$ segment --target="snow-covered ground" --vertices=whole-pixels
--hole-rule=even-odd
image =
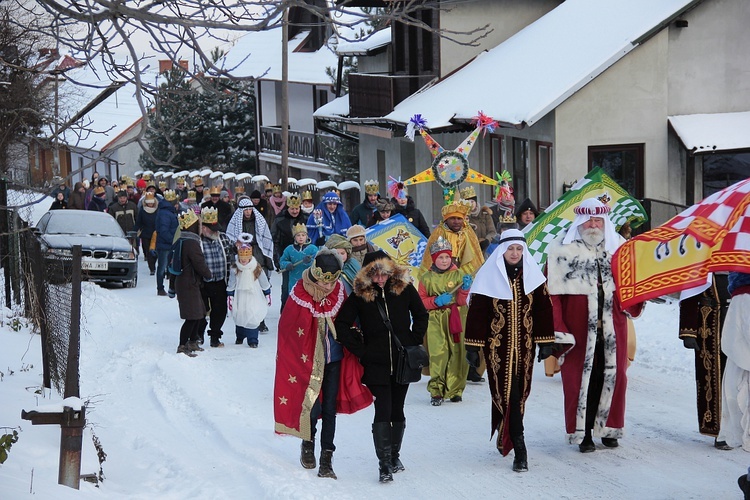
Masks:
[[[713,439],[697,433],[693,352],[685,350],[677,337],[677,305],[650,303],[636,325],[639,347],[635,363],[630,367],[626,435],[618,449],[597,448],[595,453],[583,454],[565,441],[560,377],[547,378],[538,363],[525,421],[530,471],[522,474],[511,472],[512,456],[501,458],[490,439],[490,402],[487,384],[469,384],[462,402],[430,407],[425,378],[410,388],[406,406],[407,428],[401,457],[407,470],[394,476],[392,484],[379,484],[370,428],[373,408],[338,418],[334,464],[339,480],[322,479],[299,465],[299,439],[273,433],[272,395],[277,332],[279,276],[273,275],[274,301],[268,321],[271,331],[261,337],[259,350],[235,344],[231,318],[224,327],[226,348],[207,349],[194,359],[175,353],[180,323],[176,300],[157,296],[154,281],[142,261],[138,286],[132,290],[84,283],[81,353],[81,396],[88,404],[81,473],[96,473],[99,468],[91,432],[98,437],[107,456],[103,466],[105,479],[98,487],[82,481],[80,492],[57,485],[60,431],[56,425],[34,426],[20,418],[21,411],[56,403],[62,398],[47,391],[38,395],[42,372],[39,336],[11,329],[7,320],[0,330],[0,435],[15,427],[21,434],[0,471],[0,498],[144,498],[175,499],[200,498],[232,499],[259,498],[488,498],[742,498],[735,480],[750,464],[750,455],[739,449],[724,452],[713,448]]]

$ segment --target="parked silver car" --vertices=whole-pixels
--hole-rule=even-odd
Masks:
[[[43,254],[48,264],[52,264],[50,272],[56,275],[56,280],[68,279],[71,275],[72,249],[73,245],[82,245],[82,278],[94,281],[121,282],[125,288],[135,287],[137,283],[137,252],[113,217],[107,213],[81,210],[53,210],[43,215],[34,230],[40,241]]]

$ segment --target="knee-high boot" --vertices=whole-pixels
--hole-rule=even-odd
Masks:
[[[377,422],[372,424],[372,428],[374,443],[376,454],[379,460],[379,482],[389,482],[393,480],[392,471],[392,447],[391,426],[391,422]]]
[[[514,436],[510,436],[513,443],[515,456],[514,455],[513,467],[513,471],[518,472],[524,472],[528,471],[527,454],[525,443],[524,434]]]
[[[391,444],[392,472],[395,473],[405,470],[405,468],[400,460],[400,453],[401,445],[405,429],[405,421],[403,422],[391,422],[391,434],[392,442]]]

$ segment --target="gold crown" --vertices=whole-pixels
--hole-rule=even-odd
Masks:
[[[471,206],[469,202],[462,199],[456,199],[455,201],[442,207],[441,212],[443,220],[452,217],[456,217],[465,218],[471,209]]]
[[[165,190],[163,194],[164,197],[167,201],[172,202],[177,201],[178,197],[177,193],[173,190]]]
[[[211,195],[220,195],[222,190],[221,186],[214,186],[210,188],[209,193]]]
[[[243,257],[252,256],[253,251],[252,250],[252,246],[250,245],[244,245],[244,244],[239,246],[237,250],[238,256]]]
[[[279,184],[273,184],[271,187],[273,193],[281,193],[282,191],[281,185]]]
[[[379,194],[379,185],[378,181],[374,180],[367,180],[364,184],[365,193],[369,195],[370,194]]]
[[[132,184],[132,179],[127,176],[122,176],[121,179],[121,184]]]
[[[213,207],[205,207],[201,209],[201,219],[204,224],[218,224],[218,210]]]
[[[196,191],[194,190],[189,190],[187,194],[187,199],[191,200],[195,200],[196,198]]]
[[[167,182],[165,181],[159,181],[158,183],[159,189],[163,191],[164,190],[167,188]]]
[[[156,201],[155,196],[155,194],[151,192],[146,192],[144,196],[144,202]]]
[[[199,221],[198,217],[193,210],[187,210],[179,214],[178,219],[180,228],[184,230],[187,229],[197,222]]]
[[[235,194],[240,193],[244,193],[245,191],[245,189],[243,185],[237,185],[234,189]]]
[[[339,278],[341,274],[341,269],[334,272],[325,272],[319,267],[314,263],[310,268],[310,272],[313,277],[319,282],[326,283],[335,283]]]
[[[300,208],[301,204],[301,200],[299,194],[295,193],[293,193],[287,197],[287,207],[290,208]]]
[[[193,182],[194,186],[203,186],[204,184],[202,177],[195,177],[194,179],[193,177]]]
[[[304,191],[302,194],[302,201],[312,201],[313,199],[312,193],[309,191]]]
[[[473,186],[468,186],[460,190],[460,194],[462,199],[476,198],[478,196],[477,195]]]
[[[147,181],[150,181],[152,178],[151,174],[144,174],[142,178]]]
[[[181,176],[176,178],[176,183],[179,184],[185,184],[186,180],[185,177]]]
[[[500,222],[510,224],[518,222],[517,221],[517,217],[511,212],[505,212],[505,214],[500,218]]]
[[[299,224],[294,224],[292,227],[292,231],[293,237],[300,233],[304,233],[307,234],[308,230],[306,224],[302,223],[297,223]]]

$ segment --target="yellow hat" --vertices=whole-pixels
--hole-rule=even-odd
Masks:
[[[203,207],[201,210],[201,219],[203,224],[210,225],[218,224],[218,210],[213,207]]]
[[[471,209],[471,205],[467,201],[460,199],[456,199],[455,201],[442,207],[441,212],[443,220],[445,220],[451,217],[456,217],[465,218]]]
[[[186,210],[181,213],[178,217],[179,223],[180,228],[184,230],[189,228],[199,221],[198,217],[193,210]]]
[[[173,202],[178,200],[178,196],[176,192],[173,190],[165,190],[163,194],[165,199],[170,202]]]
[[[300,208],[301,204],[301,200],[300,197],[298,193],[293,193],[287,197],[287,207],[290,208]]]

